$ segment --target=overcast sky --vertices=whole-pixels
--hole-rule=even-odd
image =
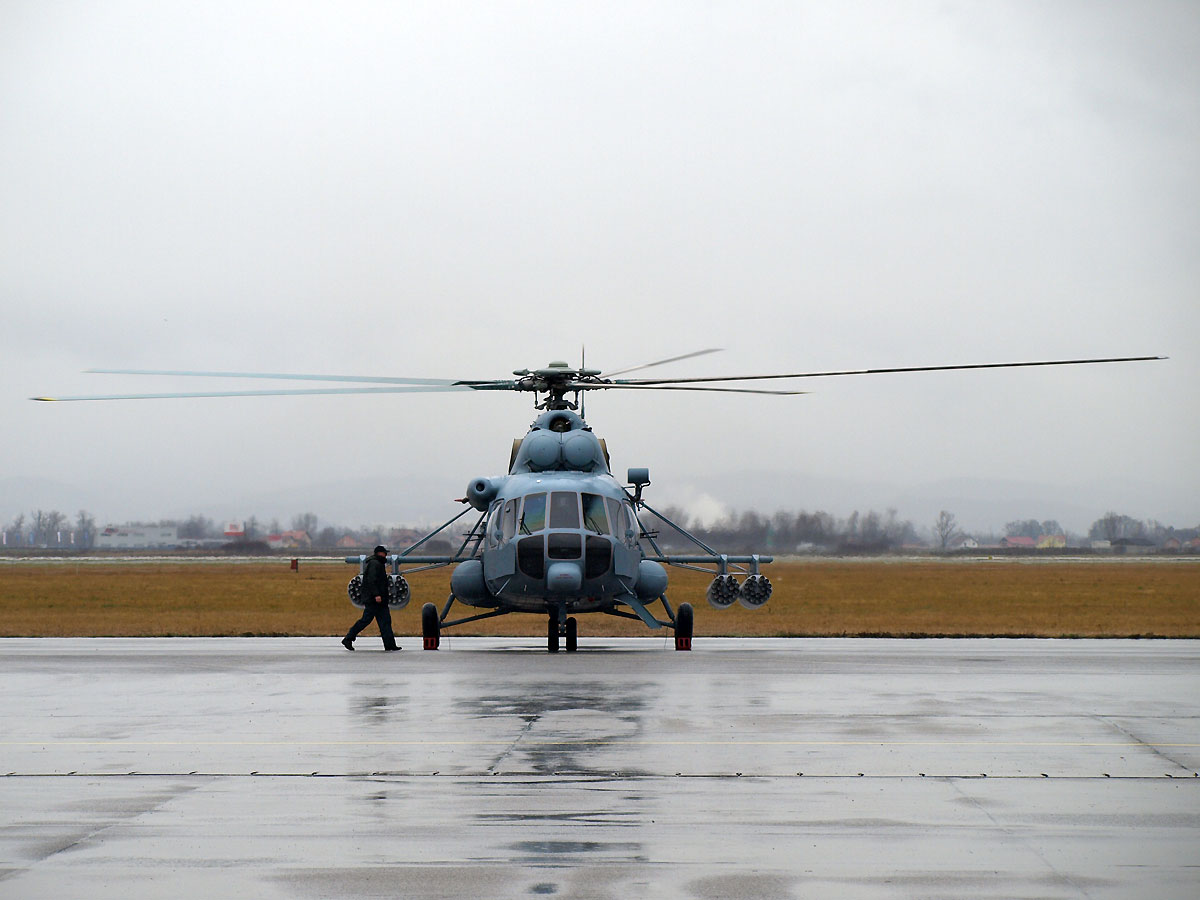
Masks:
[[[1200,522],[1200,12],[1195,2],[861,3],[70,3],[9,0],[0,7],[0,417],[0,521],[24,510],[32,484],[76,485],[102,521],[206,511],[237,519],[272,494],[289,513],[331,504],[315,486],[376,476],[319,517],[408,522],[449,516],[469,477],[501,473],[533,414],[529,394],[467,394],[36,404],[28,396],[259,386],[80,374],[87,367],[176,368],[495,379],[560,358],[610,369],[715,345],[725,352],[655,370],[676,376],[1156,354],[1170,361],[1112,366],[810,380],[806,397],[593,394],[587,418],[610,445],[615,469],[649,465],[653,499],[701,508],[838,506],[924,496],[947,503],[976,484],[1056,485],[1056,500],[1028,515],[1082,520],[1106,508],[1191,526]]]

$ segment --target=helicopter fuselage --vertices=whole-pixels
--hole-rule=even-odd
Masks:
[[[540,416],[525,439],[516,446],[509,474],[502,478],[478,478],[469,485],[467,500],[486,516],[477,557],[458,564],[450,585],[456,599],[471,606],[529,612],[562,609],[568,612],[590,612],[613,607],[619,598],[654,599],[666,589],[666,571],[657,563],[645,560],[639,540],[641,527],[629,496],[609,471],[605,447],[576,413],[557,409]]]
[[[506,604],[522,611],[539,611],[565,603],[569,611],[591,611],[611,605],[617,596],[636,594],[643,554],[638,541],[639,527],[634,511],[622,488],[610,474],[585,474],[573,472],[542,472],[509,476],[489,510],[481,554],[475,564],[459,564],[452,585],[456,598],[469,605],[484,606]]]

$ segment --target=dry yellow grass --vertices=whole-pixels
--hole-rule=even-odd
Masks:
[[[807,561],[775,563],[765,569],[776,587],[772,601],[761,610],[711,610],[704,601],[707,575],[674,570],[670,594],[675,605],[687,599],[696,607],[696,635],[788,636],[817,635],[992,635],[1200,637],[1200,562],[1070,562]],[[303,560],[299,573],[290,571],[286,559],[256,563],[0,563],[0,636],[334,635],[343,633],[358,612],[346,601],[345,586],[354,569],[344,565]],[[419,608],[427,600],[442,605],[448,595],[448,569],[413,575],[413,603],[392,617],[398,634],[419,634]],[[542,636],[544,627],[540,616],[518,615],[463,626],[455,634]],[[642,624],[596,615],[581,618],[582,635],[648,635]]]

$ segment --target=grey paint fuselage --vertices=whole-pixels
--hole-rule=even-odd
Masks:
[[[637,537],[640,527],[622,488],[611,475],[548,471],[508,476],[501,493],[490,509],[482,561],[485,584],[495,600],[522,610],[539,611],[564,600],[571,611],[592,611],[613,605],[615,598],[633,593],[643,555]],[[546,515],[545,528],[532,528],[525,510],[544,506],[552,512],[563,510],[559,522]],[[596,497],[603,498],[603,521],[589,524],[582,505]],[[571,519],[565,508],[569,501],[575,511],[575,526],[561,524]],[[472,605],[490,605],[483,597],[483,604],[461,596],[461,600]],[[516,528],[506,528],[506,518],[515,523]]]
[[[610,472],[604,447],[580,416],[562,409],[540,415],[516,449],[508,476],[476,479],[468,488],[468,500],[487,517],[478,559],[459,564],[452,582],[455,598],[471,606],[535,612],[557,607],[572,613],[614,608],[620,598],[659,596],[666,588],[666,576],[659,564],[646,561],[638,539],[642,530],[629,497]]]

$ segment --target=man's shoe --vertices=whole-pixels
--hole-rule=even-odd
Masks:
[[[341,641],[341,643],[346,649],[350,651],[354,651],[353,640],[348,637],[344,637]]]
[[[399,651],[403,649],[399,646],[394,646],[390,647],[384,647],[385,652]]]

